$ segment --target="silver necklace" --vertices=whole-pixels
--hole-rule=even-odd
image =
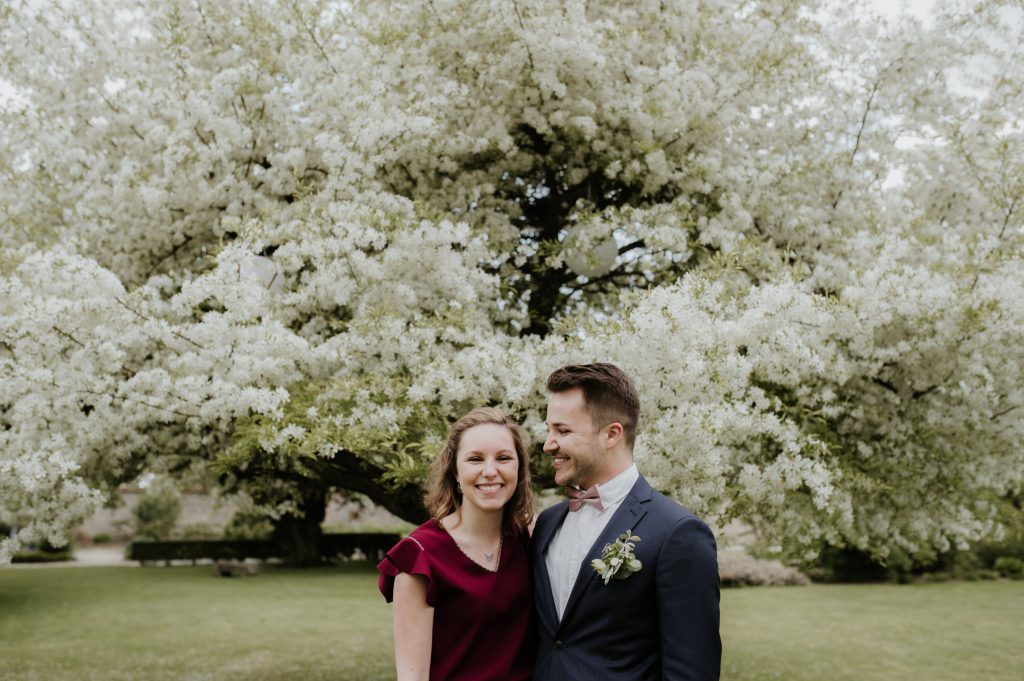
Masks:
[[[470,539],[470,540],[483,557],[486,563],[490,563],[494,561],[495,555],[500,555],[503,539],[502,534],[499,534],[499,540],[497,550],[490,553],[488,553],[474,540]]]

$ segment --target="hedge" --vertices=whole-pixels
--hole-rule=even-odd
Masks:
[[[175,541],[140,541],[131,543],[127,552],[127,558],[141,563],[156,562],[212,560],[243,560],[248,558],[263,560],[284,557],[284,551],[273,542],[266,540],[179,540]],[[366,559],[377,561],[382,559],[385,552],[402,538],[397,533],[347,533],[322,535],[320,545],[320,555],[327,559],[339,558],[350,559],[361,553]]]
[[[55,552],[38,550],[36,551],[27,551],[14,553],[11,558],[11,563],[44,563],[72,561],[74,559],[71,553],[67,551]]]

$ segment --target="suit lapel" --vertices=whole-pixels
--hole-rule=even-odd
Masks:
[[[601,557],[604,546],[612,542],[627,529],[633,530],[647,513],[647,504],[653,496],[653,489],[641,475],[588,552],[581,566],[559,625],[559,629],[567,622],[586,589],[598,576],[591,566],[593,560]],[[565,517],[564,512],[560,517],[560,521]],[[550,591],[550,582],[546,579]]]
[[[556,531],[562,524],[568,512],[568,502],[564,501],[552,507],[549,513],[550,517],[550,521],[544,523],[543,526],[538,526],[534,538],[535,545],[537,550],[535,554],[542,556],[546,551]]]
[[[558,618],[549,576],[546,564],[545,555],[557,529],[561,526],[568,512],[568,502],[563,502],[553,508],[549,513],[550,521],[546,519],[544,523],[538,522],[534,538],[534,578],[536,582],[538,612],[540,616],[545,617],[551,622],[551,630],[556,629]]]

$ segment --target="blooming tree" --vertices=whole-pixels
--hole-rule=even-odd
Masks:
[[[544,377],[564,362],[613,360],[636,377],[644,403],[638,463],[658,487],[718,523],[740,517],[786,550],[807,552],[823,542],[922,557],[994,532],[992,499],[1019,490],[1024,477],[1022,221],[1024,186],[1024,74],[1019,69],[1022,11],[994,1],[947,9],[931,27],[871,19],[861,8],[779,2],[542,2],[531,0],[271,3],[125,0],[119,3],[6,3],[0,15],[0,269],[0,521],[22,528],[0,554],[25,538],[60,535],[115,488],[143,471],[204,475],[263,504],[306,561],[330,490],[358,491],[408,519],[421,518],[417,487],[450,419],[481,403],[502,405],[543,435]]]

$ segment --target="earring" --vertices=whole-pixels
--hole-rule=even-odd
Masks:
[[[462,488],[460,483],[457,483],[456,487],[457,489],[457,493],[461,495],[463,492]]]

